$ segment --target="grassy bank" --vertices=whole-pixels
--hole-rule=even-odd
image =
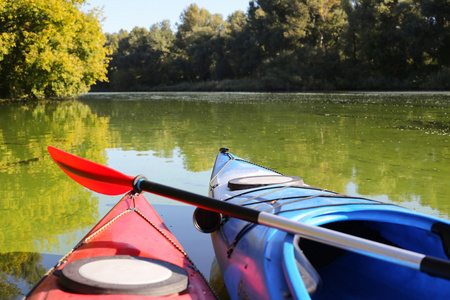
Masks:
[[[344,91],[348,90],[361,91],[396,91],[400,90],[409,91],[450,91],[450,69],[444,69],[443,71],[419,80],[410,79],[406,80],[391,80],[381,77],[368,77],[355,79],[352,83],[344,79],[336,79],[332,82],[324,80],[310,78],[309,80],[293,80],[288,77],[280,78],[267,77],[260,79],[247,78],[239,79],[217,80],[212,80],[197,82],[183,82],[172,85],[163,85],[155,86],[135,85],[129,86],[125,89],[120,89],[106,84],[96,85],[92,86],[91,91],[96,92],[159,91],[206,91],[229,92],[293,92],[316,91]]]

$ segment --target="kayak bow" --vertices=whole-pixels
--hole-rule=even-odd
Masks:
[[[50,270],[46,276],[31,290],[26,299],[32,300],[47,299],[129,299],[163,299],[167,298],[188,299],[215,299],[216,295],[175,238],[152,207],[142,195],[132,191],[126,194],[82,240]],[[112,178],[111,174],[102,174],[100,168],[95,170],[102,177]],[[124,191],[120,181],[115,180],[113,187],[117,186]],[[78,172],[79,177],[84,176]],[[129,185],[126,190],[131,190]]]

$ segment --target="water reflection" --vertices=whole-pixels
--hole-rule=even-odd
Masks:
[[[61,257],[57,255],[53,255],[29,252],[13,252],[9,253],[0,253],[0,293],[1,299],[21,299],[46,273],[48,269],[55,265],[55,264]]]
[[[38,253],[16,252],[14,253],[6,253],[0,254],[0,293],[3,299],[12,299],[17,297],[22,294],[21,287],[16,283],[21,281],[28,289],[32,287],[34,283],[38,281],[46,272],[46,268],[40,264],[42,259],[42,255]]]
[[[98,218],[97,208],[98,198],[92,197],[92,193],[75,184],[69,183],[70,179],[60,171],[47,154],[47,145],[53,145],[99,162],[105,162],[103,149],[108,146],[108,119],[95,116],[87,105],[75,101],[65,102],[18,103],[0,103],[0,180],[2,187],[0,194],[0,253],[15,252],[54,252],[62,248],[67,248],[75,242],[74,237],[66,234],[93,224]]]
[[[450,94],[369,94],[264,94],[206,93],[136,93],[132,94],[94,94],[81,98],[96,114],[110,117],[110,128],[117,138],[116,143],[124,150],[133,149],[139,151],[154,150],[160,157],[172,157],[174,149],[179,149],[185,169],[196,172],[210,169],[218,148],[226,144],[236,154],[288,174],[301,176],[310,184],[344,192],[349,182],[356,184],[358,193],[368,196],[389,195],[390,200],[402,203],[420,199],[421,205],[430,206],[448,214],[450,205],[446,199],[446,182],[450,181],[448,142],[448,135],[450,131]]]

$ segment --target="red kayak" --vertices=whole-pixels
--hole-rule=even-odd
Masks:
[[[152,207],[141,194],[130,192],[124,196],[116,206],[65,256],[58,263],[36,286],[25,299],[144,299],[148,298],[159,299],[174,297],[181,299],[216,299],[214,293],[172,234]]]

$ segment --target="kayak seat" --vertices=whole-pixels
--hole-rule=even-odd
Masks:
[[[347,252],[346,250],[321,243],[320,243],[303,238],[299,240],[300,248],[311,263],[317,270],[319,270],[327,266]],[[364,224],[364,221],[342,221],[340,222],[335,222],[323,225],[322,227],[360,237],[392,246],[399,246],[382,237],[379,232],[370,228]]]
[[[76,260],[69,263],[62,269],[59,278],[60,283],[71,292],[81,294],[118,294],[133,295],[156,296],[166,296],[181,292],[187,289],[188,285],[188,274],[186,270],[181,267],[165,261],[143,257],[124,255],[92,257]]]
[[[319,274],[309,261],[307,257],[304,255],[303,251],[299,248],[301,236],[300,235],[296,235],[293,242],[294,246],[294,253],[297,266],[303,282],[307,291],[310,295],[314,294],[319,288],[322,282]]]
[[[323,285],[323,281],[319,272],[324,269],[345,254],[348,251],[339,248],[309,240],[298,235],[296,235],[293,240],[296,262],[303,282],[307,291],[311,296],[318,291]],[[342,221],[323,225],[323,227],[345,233],[365,238],[394,246],[397,246],[384,238],[380,236],[379,232],[366,227],[363,221]]]

